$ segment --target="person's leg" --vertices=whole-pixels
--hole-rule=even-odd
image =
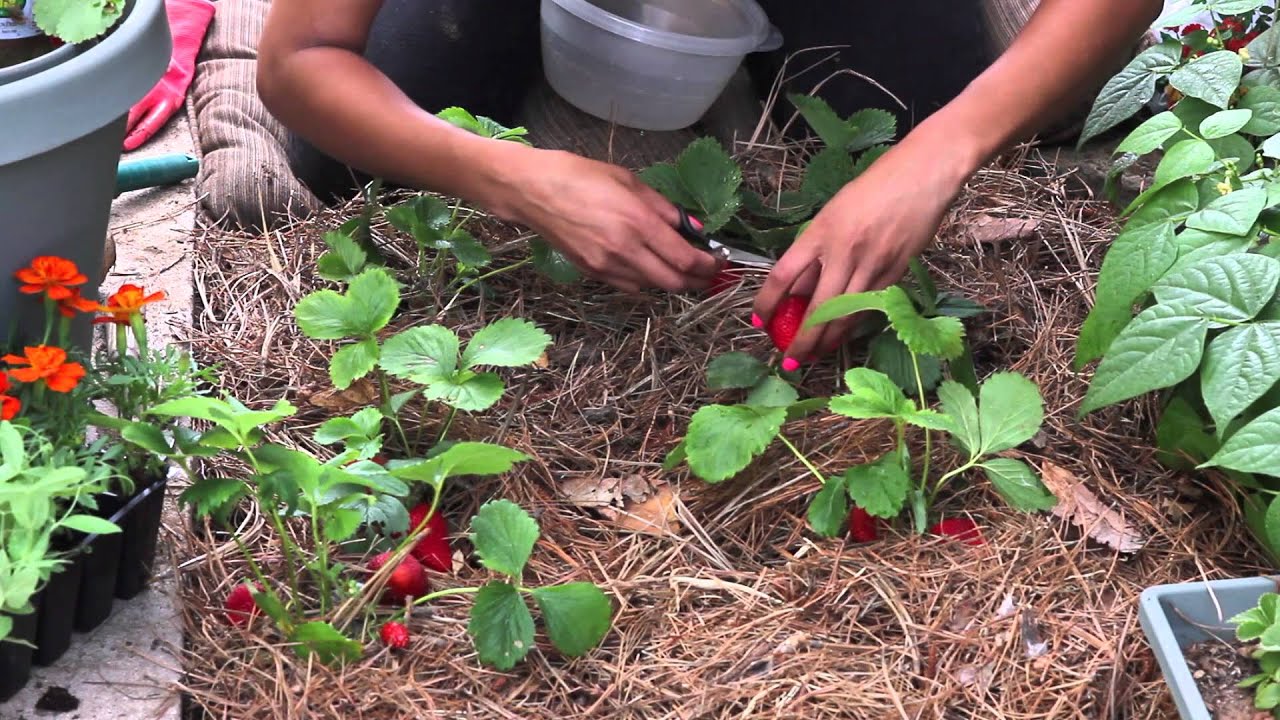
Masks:
[[[512,124],[527,91],[541,74],[538,0],[387,0],[373,26],[364,56],[421,107],[433,113],[451,106],[461,106],[477,115],[485,115],[505,124]],[[351,196],[371,179],[322,153],[300,138],[291,135],[287,150],[293,173],[325,203]]]

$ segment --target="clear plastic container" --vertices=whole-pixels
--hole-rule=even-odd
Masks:
[[[697,122],[719,96],[747,53],[778,49],[783,40],[754,0],[541,0],[541,29],[544,72],[551,87],[565,100],[589,114],[630,128],[664,131],[683,129]]]

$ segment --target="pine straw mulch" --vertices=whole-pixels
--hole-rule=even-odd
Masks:
[[[981,375],[1004,367],[1024,373],[1042,385],[1048,420],[1026,459],[1063,466],[1116,508],[1147,542],[1137,553],[1123,554],[1081,536],[1076,526],[1049,513],[1027,515],[1008,510],[982,481],[945,494],[938,508],[949,515],[972,514],[989,542],[981,549],[893,528],[869,545],[822,539],[807,530],[804,514],[817,482],[779,447],[734,481],[714,487],[659,467],[698,406],[714,400],[702,375],[710,357],[733,348],[765,355],[770,347],[747,321],[756,275],[736,292],[709,299],[653,293],[638,301],[592,283],[563,288],[524,268],[493,278],[491,299],[463,296],[440,318],[416,309],[396,319],[396,328],[442,320],[466,339],[477,326],[507,314],[531,319],[555,337],[544,366],[505,373],[509,392],[494,410],[456,420],[452,437],[501,442],[535,458],[504,478],[453,486],[444,507],[465,556],[464,522],[489,497],[507,497],[534,512],[543,530],[526,580],[528,584],[588,580],[603,584],[616,600],[615,627],[598,650],[572,662],[557,655],[542,638],[525,663],[507,674],[479,666],[464,630],[469,600],[448,598],[412,618],[413,645],[395,653],[373,645],[367,658],[340,671],[300,662],[259,622],[251,633],[229,628],[216,611],[230,586],[248,576],[233,547],[190,527],[178,551],[188,639],[185,688],[196,718],[574,717],[623,718],[1170,718],[1175,712],[1137,622],[1136,597],[1150,584],[1265,572],[1223,485],[1162,470],[1151,451],[1148,406],[1134,402],[1077,422],[1074,412],[1086,384],[1070,370],[1074,339],[1114,220],[1102,203],[1069,194],[1064,174],[1025,152],[976,175],[926,258],[943,289],[958,290],[993,309],[968,324]],[[224,388],[254,406],[289,398],[301,411],[274,439],[309,447],[311,431],[335,412],[353,412],[369,394],[332,392],[325,371],[331,347],[301,337],[290,317],[295,301],[324,283],[313,274],[322,234],[350,215],[350,207],[266,236],[209,231],[199,241],[196,349],[202,363],[220,363]],[[564,483],[638,479],[673,489],[671,530],[635,533],[621,528],[620,517],[570,502],[559,490]],[[885,450],[892,432],[882,424],[816,416],[788,427],[787,436],[833,473]],[[1039,220],[1034,238],[989,244],[974,240],[971,219],[981,215]],[[490,222],[486,240],[503,263],[523,257],[523,243],[512,230]],[[246,539],[268,566],[280,569],[260,515],[245,519]],[[837,388],[837,362],[808,370],[804,385],[815,395]],[[487,574],[468,560],[438,584],[482,584]],[[413,420],[436,431],[442,416]],[[856,349],[840,363],[861,362]]]

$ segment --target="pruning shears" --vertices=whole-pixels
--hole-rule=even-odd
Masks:
[[[680,216],[678,231],[686,240],[700,247],[711,254],[730,264],[767,270],[772,270],[777,260],[729,246],[708,236],[702,229],[702,224],[696,220],[683,208],[678,208]]]

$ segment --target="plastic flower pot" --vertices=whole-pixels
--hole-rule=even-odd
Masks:
[[[0,113],[5,132],[0,144],[0,230],[9,241],[11,249],[0,257],[0,277],[8,278],[38,255],[55,255],[71,260],[91,278],[81,293],[94,298],[99,283],[128,110],[157,84],[170,63],[172,42],[163,0],[127,0],[124,16],[104,36],[87,43],[64,46],[53,52],[0,70]],[[0,295],[0,317],[8,327],[0,327],[0,336],[20,342],[39,337],[44,321],[42,313],[29,311],[30,297],[22,296],[11,281]],[[93,334],[88,317],[78,318],[73,337],[74,344],[87,351]]]
[[[84,558],[79,547],[84,538],[83,533],[73,532],[61,537],[53,544],[56,551],[73,551],[66,564],[50,576],[49,580],[40,593],[40,610],[37,620],[34,663],[39,666],[49,666],[56,662],[71,647],[78,593],[84,566]]]
[[[123,542],[123,532],[106,535],[88,535],[82,544],[83,568],[81,580],[78,590],[73,627],[77,632],[90,632],[111,616],[113,610],[116,586]],[[129,497],[113,493],[106,493],[98,497],[98,509],[95,514],[118,523]]]
[[[1144,632],[1156,656],[1182,720],[1213,720],[1185,658],[1184,650],[1197,643],[1214,638],[1230,641],[1234,639],[1235,628],[1228,621],[1231,617],[1254,606],[1264,593],[1280,590],[1280,578],[1258,577],[1153,586],[1143,591],[1139,603],[1139,619]]]
[[[163,476],[147,484],[133,499],[121,520],[122,533],[121,550],[115,593],[117,599],[130,599],[146,588],[152,576],[168,478]]]
[[[23,688],[29,680],[32,666],[33,650],[31,646],[5,640],[0,642],[0,703],[7,701]],[[37,613],[30,613],[23,615],[10,615],[14,623],[11,633],[11,639],[23,640],[27,643],[33,643],[36,636]]]

